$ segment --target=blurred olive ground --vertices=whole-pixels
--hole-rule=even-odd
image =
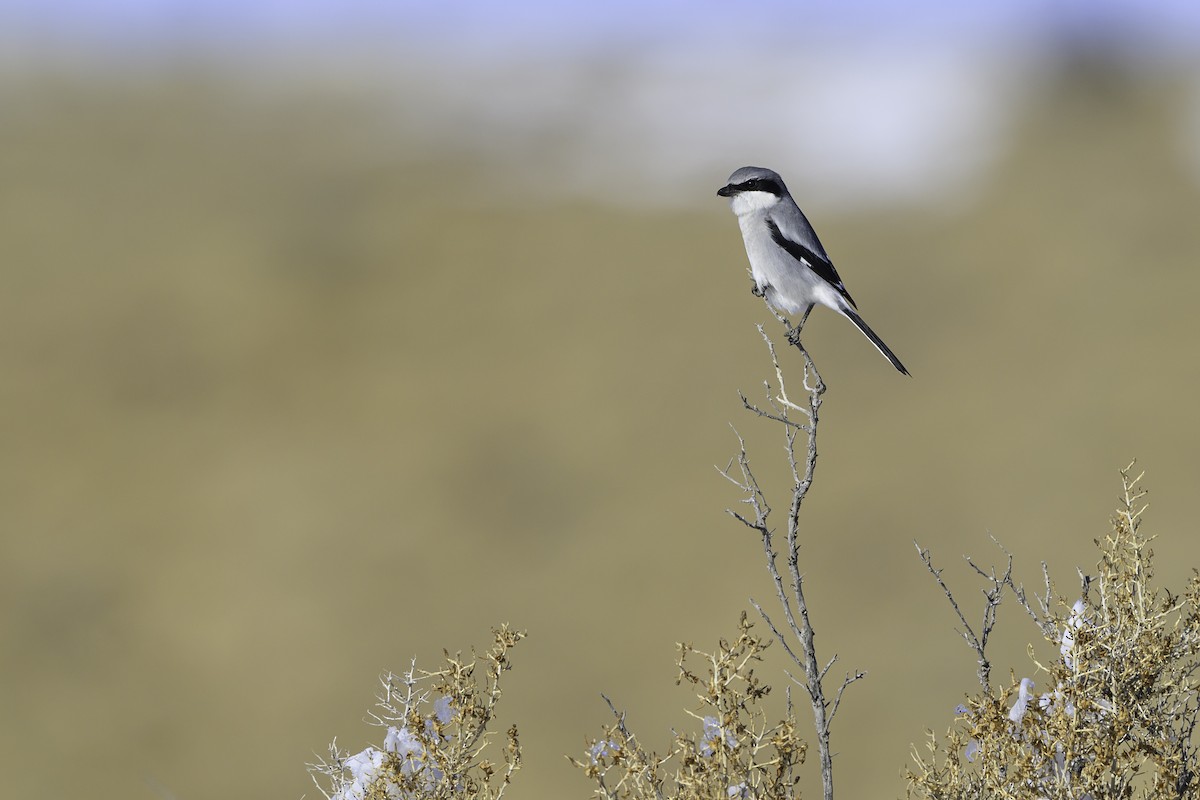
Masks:
[[[507,621],[531,633],[515,654],[500,721],[519,723],[527,759],[511,797],[585,797],[591,786],[563,760],[606,720],[601,691],[613,697],[648,747],[662,746],[692,703],[674,683],[673,642],[707,645],[731,632],[748,595],[770,596],[757,543],[722,515],[738,496],[712,469],[733,455],[732,420],[746,434],[763,479],[778,487],[783,465],[778,440],[738,410],[737,388],[754,395],[768,373],[736,224],[723,201],[709,196],[692,213],[632,211],[519,193],[476,177],[487,169],[390,138],[387,117],[369,97],[260,105],[239,88],[187,77],[124,84],[59,76],[7,83],[0,131],[0,401],[4,419],[0,471],[0,752],[10,796],[159,797],[312,796],[304,765],[334,737],[353,751],[381,737],[361,722],[382,671],[488,641],[488,626]],[[1116,501],[1118,468],[1137,455],[1148,474],[1161,577],[1176,587],[1200,557],[1193,524],[1200,512],[1198,199],[1178,153],[1184,87],[1107,75],[1048,78],[1023,115],[1015,148],[958,211],[877,213],[813,220],[865,315],[914,373],[900,378],[847,322],[818,309],[806,337],[828,383],[817,482],[805,509],[805,560],[820,648],[871,674],[848,693],[836,730],[841,797],[901,797],[909,744],[946,725],[975,671],[949,611],[914,556],[913,539],[932,547],[969,606],[977,597],[958,556],[994,557],[989,531],[1015,552],[1030,581],[1044,556],[1070,596]],[[1031,674],[1024,648],[1034,629],[1010,608],[993,658]]]

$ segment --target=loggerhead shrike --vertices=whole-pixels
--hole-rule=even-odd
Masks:
[[[814,305],[819,303],[847,317],[903,375],[909,374],[901,362],[858,314],[854,303],[809,222],[788,191],[781,177],[773,170],[748,166],[736,170],[717,194],[730,199],[731,208],[738,218],[755,286],[755,294],[764,297],[772,307],[789,314],[804,313],[798,329],[802,327]]]

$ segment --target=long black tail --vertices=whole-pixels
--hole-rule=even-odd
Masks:
[[[882,340],[867,324],[853,308],[842,308],[842,313],[850,319],[892,365],[901,373],[905,375],[911,375],[901,362]]]

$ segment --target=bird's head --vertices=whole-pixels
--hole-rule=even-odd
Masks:
[[[727,184],[717,191],[717,195],[730,198],[731,209],[739,216],[757,210],[770,208],[785,197],[789,196],[787,188],[778,173],[766,168],[748,166],[736,170],[730,177]]]

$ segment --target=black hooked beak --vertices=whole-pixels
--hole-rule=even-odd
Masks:
[[[730,197],[737,194],[737,188],[732,184],[728,184],[717,191],[717,195],[723,197]]]

